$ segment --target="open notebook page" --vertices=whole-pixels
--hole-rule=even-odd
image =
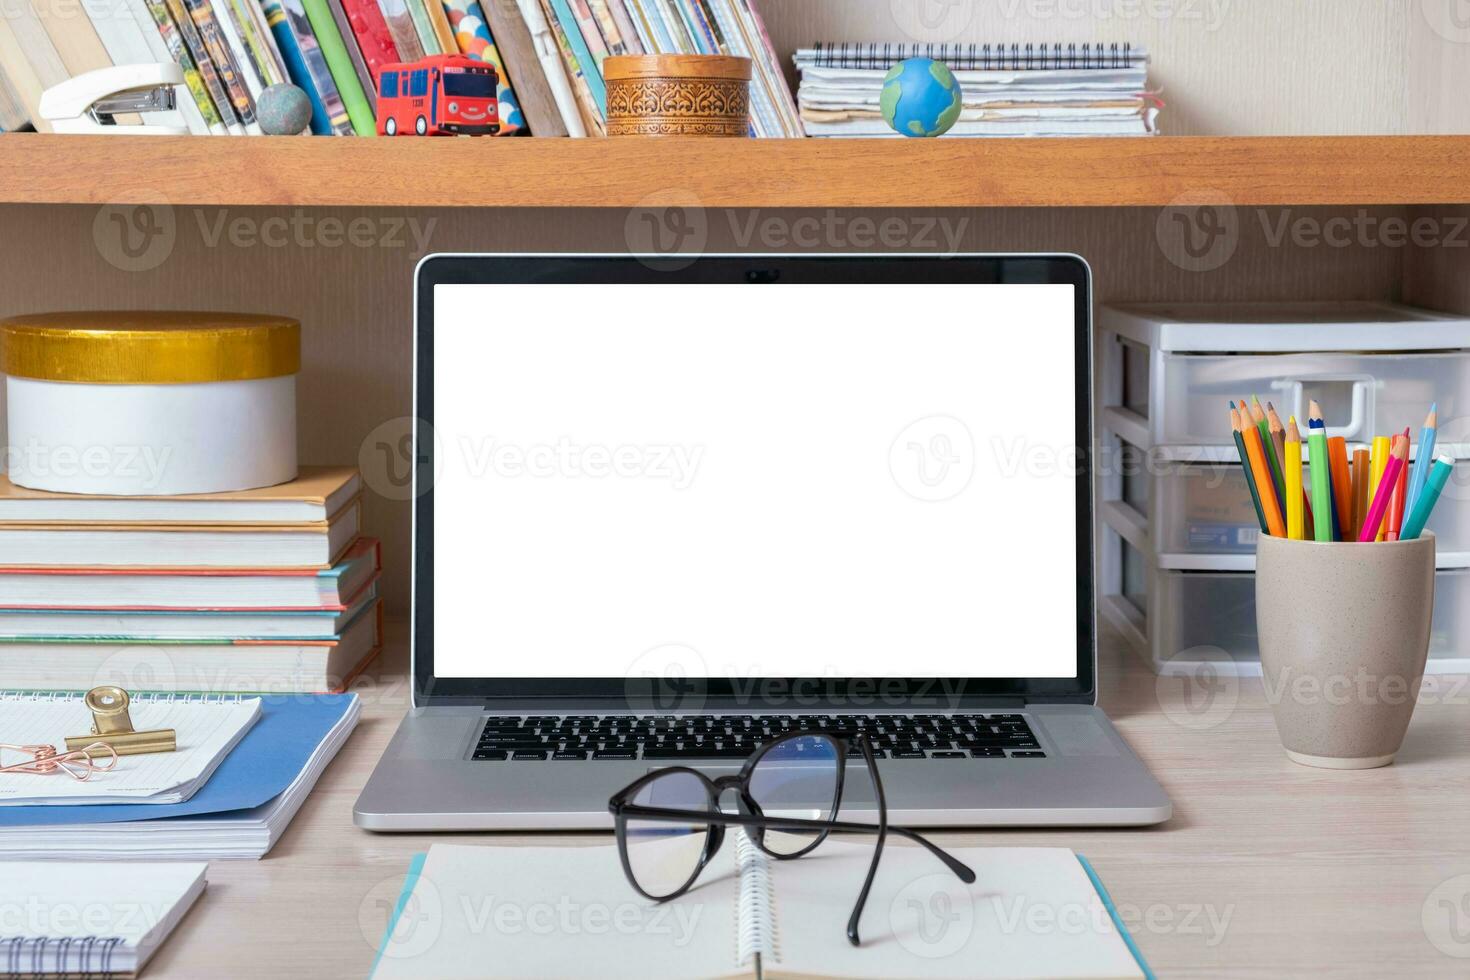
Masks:
[[[737,965],[735,849],[728,839],[688,895],[661,905],[641,897],[626,881],[615,846],[567,847],[513,847],[434,844],[384,947],[372,980],[477,980],[494,977],[583,978],[594,976],[602,980],[753,976],[752,970]]]
[[[170,695],[157,698],[136,694],[128,708],[134,731],[175,729],[177,751],[119,756],[115,768],[79,781],[63,773],[40,774],[0,773],[0,806],[101,804],[118,802],[170,804],[189,799],[260,716],[260,699],[176,698]],[[88,734],[92,726],[91,714],[80,695],[26,694],[0,694],[0,744],[49,744],[65,754],[65,737]],[[8,749],[0,751],[0,765],[9,765],[30,758]],[[101,752],[97,761],[106,766],[110,757]]]
[[[976,883],[966,886],[939,861],[918,847],[889,844],[886,848],[860,924],[861,947],[852,947],[845,938],[846,923],[872,855],[871,845],[833,841],[795,861],[770,861],[776,938],[774,952],[763,957],[766,977],[927,978],[1056,978],[1060,980],[1106,980],[1144,977],[1077,856],[1067,848],[952,848],[947,850],[976,871]]]
[[[755,923],[748,886],[743,905],[735,870],[736,840],[732,834],[690,894],[660,906],[641,898],[625,882],[614,846],[551,848],[433,845],[383,949],[374,979],[503,977],[754,977],[755,965],[741,950],[758,945],[765,976],[992,978],[1054,977],[1092,980],[1145,977],[1075,854],[1067,849],[970,848],[954,851],[977,872],[977,884],[966,887],[935,859],[918,848],[894,845],[887,850],[861,923],[862,947],[850,947],[845,935],[846,921],[871,855],[870,845],[832,841],[797,861],[757,861],[770,877],[768,921]]]

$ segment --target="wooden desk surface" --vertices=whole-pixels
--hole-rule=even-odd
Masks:
[[[1276,739],[1260,681],[1247,680],[1187,701],[1183,679],[1159,680],[1105,634],[1101,703],[1170,793],[1176,809],[1169,824],[1150,830],[1065,830],[936,834],[942,844],[1070,846],[1088,857],[1107,886],[1149,963],[1161,977],[1278,977],[1320,972],[1339,977],[1470,976],[1470,682],[1465,678],[1431,678],[1396,764],[1368,772],[1327,772],[1300,768],[1286,759]],[[373,835],[352,826],[352,805],[408,703],[401,627],[392,653],[365,687],[363,721],[274,850],[261,861],[213,862],[206,893],[144,972],[145,980],[205,977],[365,977],[410,856],[436,840],[509,844],[606,843],[606,835]]]

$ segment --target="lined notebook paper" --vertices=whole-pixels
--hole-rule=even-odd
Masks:
[[[625,880],[615,846],[558,848],[434,845],[406,882],[373,973],[374,980],[405,980],[535,976],[623,978],[748,977],[940,978],[1067,978],[1081,980],[1151,977],[1080,856],[1065,848],[959,848],[950,851],[976,871],[977,882],[966,887],[932,856],[915,847],[889,843],[860,924],[861,947],[850,946],[845,925],[872,856],[872,843],[827,842],[810,855],[791,861],[770,860],[739,833],[733,833],[688,894],[662,905],[643,899]],[[691,837],[676,837],[643,847],[685,848]]]
[[[132,696],[129,713],[135,731],[175,729],[177,749],[173,752],[118,756],[115,768],[81,781],[62,773],[42,774],[0,773],[0,806],[129,803],[174,804],[191,798],[261,715],[261,699],[230,696],[191,696],[139,693]],[[64,754],[66,737],[88,734],[92,716],[83,703],[83,695],[71,693],[0,693],[0,742],[20,745],[49,744]],[[0,764],[8,765],[26,758],[11,750],[0,750]],[[102,753],[99,764],[107,764],[108,757]]]
[[[75,976],[103,977],[136,975],[205,889],[206,863],[130,864],[86,862],[0,862],[0,975],[7,977]]]

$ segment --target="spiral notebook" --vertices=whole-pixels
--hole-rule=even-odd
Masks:
[[[1128,43],[1037,44],[889,43],[837,42],[817,43],[813,48],[799,50],[795,56],[799,66],[880,70],[886,71],[897,62],[917,56],[943,62],[954,71],[1104,71],[1146,67],[1148,60],[1146,48]]]
[[[0,977],[80,977],[103,978],[136,976],[206,888],[206,863],[128,864],[86,862],[50,863],[0,863]]]
[[[261,712],[260,698],[137,693],[131,696],[128,712],[135,731],[174,730],[176,743],[175,751],[119,756],[114,764],[101,752],[94,760],[111,768],[78,781],[63,774],[0,773],[0,806],[67,805],[124,803],[175,804],[191,798],[257,721]],[[66,737],[85,735],[91,730],[91,714],[79,692],[0,693],[0,742],[12,745],[50,745],[64,753]],[[0,749],[0,766],[28,760],[17,749]]]
[[[372,975],[375,980],[405,980],[535,976],[612,978],[787,977],[1069,978],[1075,980],[1152,977],[1095,874],[1080,856],[1065,848],[952,848],[978,875],[975,885],[965,886],[931,855],[915,847],[888,845],[860,924],[862,946],[849,945],[845,926],[872,856],[872,843],[827,842],[810,855],[791,861],[772,861],[740,832],[733,832],[688,894],[661,905],[642,898],[626,882],[615,845],[558,848],[435,844],[423,859],[415,859],[395,907]],[[673,859],[693,838],[684,835],[640,847],[665,848]]]

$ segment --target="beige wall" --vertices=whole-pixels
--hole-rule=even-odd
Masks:
[[[765,0],[759,5],[782,55],[815,41],[1014,43],[1130,42],[1145,45],[1152,55],[1151,77],[1168,105],[1161,118],[1166,133],[1184,135],[1380,134],[1470,132],[1470,5],[1463,0]]]

